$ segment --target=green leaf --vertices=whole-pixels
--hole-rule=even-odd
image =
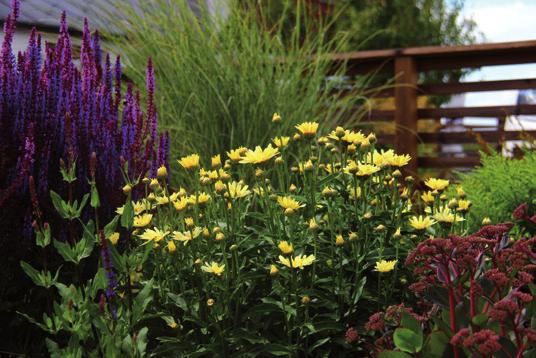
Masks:
[[[153,281],[151,280],[147,282],[146,281],[145,285],[135,298],[133,302],[132,313],[133,324],[137,324],[142,318],[147,306],[152,300],[153,298],[151,294],[153,286]]]
[[[116,231],[116,228],[119,220],[119,216],[116,215],[104,228],[105,237],[108,237]]]
[[[356,286],[353,299],[353,304],[356,305],[359,300],[360,299],[365,285],[367,281],[367,277],[365,276],[361,278],[359,282]]]
[[[63,259],[68,262],[72,262],[73,263],[78,264],[77,256],[76,252],[76,248],[74,249],[66,242],[61,242],[57,240],[53,240],[53,244],[56,249]]]
[[[425,345],[423,349],[423,356],[428,357],[435,358],[439,358],[443,357],[445,350],[449,345],[449,339],[445,332],[441,331],[435,331],[430,334],[427,339]]]
[[[40,247],[46,247],[50,244],[51,240],[51,230],[50,225],[44,225],[46,226],[42,229],[35,231],[36,237],[36,245]]]
[[[77,256],[75,250],[67,243],[63,243],[54,239],[53,241],[53,245],[61,256],[62,256],[65,261],[70,262],[77,264],[78,264],[76,257]]]
[[[421,324],[411,315],[404,311],[401,315],[402,318],[401,323],[401,327],[409,329],[415,333],[422,336],[422,331]]]
[[[51,199],[54,207],[58,213],[59,213],[62,218],[67,219],[69,218],[69,214],[67,210],[67,204],[60,196],[60,195],[55,192],[51,190],[50,193]]]
[[[413,353],[419,352],[422,349],[423,339],[422,335],[417,334],[411,330],[406,328],[397,328],[394,333],[393,338],[396,347],[404,352]]]
[[[23,261],[20,261],[20,263],[21,267],[26,274],[36,285],[43,286],[39,271],[38,271],[32,267],[32,266],[27,263]]]
[[[91,207],[96,208],[100,207],[100,200],[98,191],[96,185],[92,184],[91,187],[91,198],[90,203]]]
[[[128,198],[126,202],[123,207],[123,212],[121,216],[121,224],[124,228],[129,229],[131,228],[133,224],[134,212],[133,204],[132,203],[130,194],[129,192]]]
[[[487,323],[488,317],[487,315],[483,313],[479,313],[472,318],[472,322],[473,324],[481,327]]]
[[[144,327],[139,330],[139,331],[137,335],[136,345],[137,351],[140,357],[141,357],[145,356],[147,344],[147,338],[148,328]]]
[[[86,193],[83,197],[82,199],[79,207],[78,208],[75,201],[74,209],[75,208],[77,207],[77,209],[75,209],[76,215],[74,218],[76,218],[80,217],[81,213],[87,202],[89,198],[90,194],[88,193]]]
[[[378,358],[412,358],[412,356],[408,354],[403,352],[393,351],[383,351],[378,354]]]

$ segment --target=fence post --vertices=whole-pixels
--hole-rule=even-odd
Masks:
[[[394,69],[395,79],[395,123],[396,127],[395,140],[395,148],[398,154],[407,154],[411,155],[412,159],[405,169],[406,174],[417,176],[418,162],[417,118],[418,120],[417,109],[417,80],[418,74],[416,64],[414,58],[407,56],[395,57]]]

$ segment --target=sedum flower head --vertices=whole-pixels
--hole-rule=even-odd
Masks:
[[[379,260],[381,261],[376,262],[374,271],[380,272],[381,273],[385,273],[393,270],[397,262],[397,260],[388,261],[384,260]]]
[[[315,256],[313,255],[299,255],[294,257],[284,258],[286,257],[280,255],[279,258],[279,262],[284,265],[290,268],[298,268],[302,269],[306,266],[308,266],[312,264],[315,260]]]
[[[431,189],[432,190],[442,191],[447,188],[449,184],[449,180],[440,179],[434,178],[430,178],[425,181],[425,185]]]
[[[199,167],[199,164],[200,158],[198,154],[192,154],[181,158],[178,162],[184,169],[190,170],[195,169]]]
[[[420,215],[421,216],[414,216],[410,218],[409,222],[412,227],[417,230],[425,230],[435,224],[435,221],[430,218],[431,217],[426,216],[424,217]]]
[[[153,215],[151,214],[146,213],[146,214],[139,215],[134,217],[133,224],[134,227],[138,227],[138,228],[147,226],[151,221]]]
[[[201,268],[204,272],[211,273],[217,276],[222,276],[220,275],[224,272],[225,266],[224,264],[220,265],[217,263],[213,261],[209,264],[207,263],[202,266]]]
[[[270,143],[264,150],[260,146],[256,146],[255,150],[248,150],[240,161],[240,163],[245,164],[261,164],[266,162],[275,156],[279,153],[278,149],[273,147]]]
[[[279,250],[284,254],[288,255],[293,253],[294,251],[293,245],[288,243],[287,241],[280,241],[278,245]]]
[[[295,127],[303,136],[312,136],[316,135],[318,127],[318,123],[314,122],[305,122],[300,124]]]

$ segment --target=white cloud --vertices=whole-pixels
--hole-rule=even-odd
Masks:
[[[473,0],[466,3],[464,15],[468,17],[472,17],[476,22],[480,31],[482,31],[486,37],[487,42],[499,42],[529,40],[536,39],[536,26],[534,26],[534,17],[536,13],[536,1],[477,1]]]

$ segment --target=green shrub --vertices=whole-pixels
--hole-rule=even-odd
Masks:
[[[147,57],[151,57],[155,69],[158,97],[159,126],[170,131],[173,157],[193,152],[202,153],[220,153],[238,146],[268,142],[268,133],[274,134],[274,130],[287,131],[301,121],[325,121],[326,117],[335,122],[352,109],[341,100],[334,99],[331,93],[336,81],[325,81],[331,63],[322,54],[336,50],[345,43],[340,36],[330,37],[330,41],[325,41],[324,25],[320,23],[300,25],[299,28],[316,26],[315,31],[295,32],[291,38],[282,35],[282,24],[291,12],[284,12],[279,25],[268,28],[255,9],[231,1],[224,10],[225,16],[214,15],[207,7],[192,12],[184,1],[157,0],[150,2],[141,2],[140,9],[124,8],[127,20],[119,24],[122,35],[112,38],[116,49],[129,66],[125,69],[126,75],[138,84],[145,83],[144,67]],[[271,119],[275,111],[282,115],[282,124],[273,126]],[[300,16],[296,22],[311,21]]]
[[[512,220],[511,214],[517,206],[528,199],[531,190],[536,190],[536,151],[526,151],[523,159],[517,160],[504,157],[497,153],[482,156],[482,165],[474,170],[469,174],[463,175],[461,184],[473,206],[468,217],[470,231],[476,231],[484,218],[488,217],[494,223]]]

